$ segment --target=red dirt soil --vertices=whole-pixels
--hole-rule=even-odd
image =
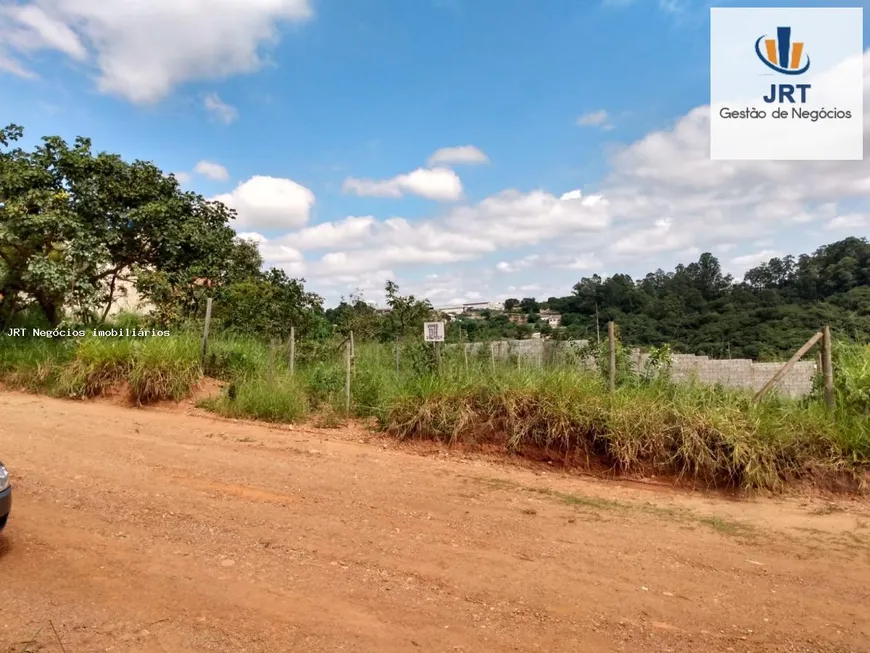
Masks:
[[[359,429],[277,428],[204,416],[189,405],[138,410],[108,402],[69,402],[16,393],[0,393],[0,456],[11,471],[14,489],[13,511],[0,543],[0,651],[260,652],[537,651],[687,651],[870,651],[870,507],[864,500],[778,499],[731,500],[711,495],[646,488],[500,464],[477,455],[420,455]]]

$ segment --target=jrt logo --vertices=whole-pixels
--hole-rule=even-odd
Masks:
[[[810,58],[804,51],[804,42],[791,42],[791,27],[778,27],[776,39],[763,35],[756,40],[755,50],[758,57],[767,67],[781,74],[797,76],[806,73],[810,66]],[[771,103],[796,102],[794,95],[796,91],[800,93],[800,103],[806,103],[806,91],[811,88],[811,84],[772,84],[769,95],[763,97],[764,102]],[[765,44],[762,52],[762,40]]]

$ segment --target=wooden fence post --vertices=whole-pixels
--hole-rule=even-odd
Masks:
[[[491,355],[491,365],[493,372],[495,369],[495,343],[491,341],[490,345]]]
[[[817,366],[817,374],[823,374],[824,367],[823,356],[823,344],[819,349],[816,362]]]
[[[213,298],[209,297],[206,304],[206,311],[203,334],[201,348],[201,365],[204,372],[206,365],[207,348],[209,333],[212,309]]]
[[[832,360],[832,340],[830,326],[823,327],[822,362],[822,367],[824,387],[824,400],[828,410],[833,410],[835,406],[834,383],[834,376]]]
[[[756,404],[797,362],[824,336],[823,331],[820,331],[807,341],[774,375],[754,396],[752,400]]]
[[[400,372],[400,354],[399,341],[399,337],[397,334],[395,342],[395,360],[396,370],[397,376]]]
[[[268,359],[269,373],[270,380],[274,380],[275,370],[275,338],[270,339]]]
[[[346,367],[345,390],[345,403],[346,413],[350,414],[351,394],[351,369],[353,334],[351,331],[349,340],[346,344]]]
[[[616,346],[615,325],[613,321],[608,322],[607,330],[609,345],[609,388],[610,392],[614,392],[616,387]]]
[[[295,326],[291,326],[290,333],[290,357],[289,362],[290,374],[292,377],[295,373]]]
[[[440,376],[442,371],[441,344],[438,340],[434,343],[435,349],[436,360],[437,366],[437,371]]]

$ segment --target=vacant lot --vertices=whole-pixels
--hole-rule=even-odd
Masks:
[[[424,457],[360,430],[273,429],[196,415],[190,409],[140,411],[104,403],[76,403],[5,392],[0,395],[0,456],[12,471],[15,493],[12,519],[0,546],[0,651],[57,651],[251,651],[343,651],[387,653],[395,651],[867,651],[870,640],[870,512],[866,503],[787,500],[739,502],[513,468],[455,455]]]

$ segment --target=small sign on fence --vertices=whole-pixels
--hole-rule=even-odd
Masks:
[[[445,324],[442,320],[438,322],[428,322],[424,323],[424,341],[429,342],[443,342],[445,339]]]

